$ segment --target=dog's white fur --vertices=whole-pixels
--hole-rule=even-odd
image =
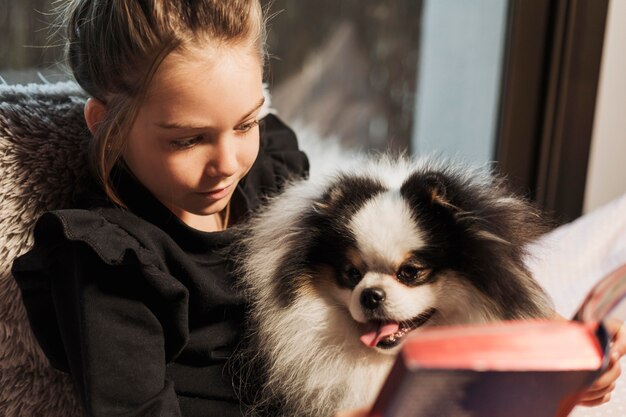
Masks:
[[[299,290],[294,302],[286,308],[276,301],[276,285],[281,276],[281,265],[291,249],[301,244],[302,235],[297,225],[302,216],[339,173],[346,172],[380,180],[390,190],[367,202],[348,222],[357,239],[360,253],[371,262],[397,262],[394,258],[423,245],[422,232],[411,218],[410,210],[399,194],[399,188],[411,172],[445,169],[451,163],[433,158],[409,159],[384,156],[373,160],[360,157],[349,160],[342,157],[340,169],[313,172],[310,180],[293,184],[253,221],[246,243],[245,260],[242,270],[247,293],[251,302],[251,321],[256,345],[252,347],[255,352],[248,364],[260,360],[265,366],[265,387],[254,400],[253,414],[278,397],[281,402],[281,411],[290,416],[329,416],[338,410],[362,406],[374,400],[393,362],[396,349],[385,351],[365,346],[357,337],[346,337],[347,332],[355,332],[355,323],[367,321],[359,304],[360,292],[371,284],[384,288],[393,303],[388,311],[399,320],[410,319],[431,306],[439,311],[426,325],[478,323],[496,320],[502,318],[491,300],[467,281],[452,271],[432,284],[410,288],[383,274],[369,272],[352,291],[325,281]],[[468,183],[487,188],[492,185],[493,177],[488,170],[456,164],[456,174],[464,176]],[[507,208],[520,202],[513,197],[505,196],[491,203]],[[481,238],[505,244],[500,236],[480,230],[475,231]],[[533,296],[546,312],[550,310],[549,303],[538,289]],[[531,280],[525,271],[514,271],[523,280]],[[474,214],[460,212],[457,217],[471,220]],[[254,373],[258,370],[244,368],[243,382],[247,381],[246,372]],[[509,268],[518,269],[512,262]]]

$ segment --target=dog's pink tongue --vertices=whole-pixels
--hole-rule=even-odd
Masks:
[[[371,323],[368,329],[360,338],[360,339],[365,345],[370,347],[374,347],[378,344],[380,340],[399,331],[399,324],[395,322],[380,324],[382,323]]]

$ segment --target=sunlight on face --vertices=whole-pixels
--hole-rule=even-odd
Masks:
[[[238,183],[247,173],[257,157],[259,145],[258,113],[263,102],[262,87],[262,66],[257,53],[252,48],[241,45],[218,48],[192,49],[173,53],[166,57],[157,71],[129,135],[123,157],[130,169],[148,190],[186,224],[200,230],[214,230],[215,218],[227,205]]]

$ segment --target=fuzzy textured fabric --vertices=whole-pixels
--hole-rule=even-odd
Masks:
[[[44,211],[64,207],[72,196],[79,178],[87,174],[85,145],[90,135],[83,119],[83,109],[86,96],[75,83],[66,82],[54,84],[32,84],[24,86],[0,86],[0,357],[0,415],[6,417],[42,416],[49,417],[70,417],[83,415],[78,398],[68,375],[52,368],[31,332],[19,290],[10,273],[13,259],[28,250],[32,244],[31,232],[36,220]]]

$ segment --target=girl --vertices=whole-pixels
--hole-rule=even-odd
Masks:
[[[90,161],[95,180],[77,199],[74,208],[45,214],[36,224],[34,249],[14,263],[13,273],[23,292],[32,327],[53,366],[71,373],[88,415],[161,416],[241,416],[241,411],[224,364],[238,341],[244,303],[233,287],[229,261],[221,254],[233,238],[230,227],[241,222],[267,195],[277,192],[285,179],[304,176],[309,166],[305,155],[298,150],[294,134],[274,115],[258,120],[264,103],[262,87],[265,30],[261,7],[257,0],[151,0],[70,0],[65,11],[68,42],[67,57],[76,80],[91,96],[84,109],[86,123],[93,136],[90,146]]]
[[[22,290],[34,333],[54,366],[71,373],[88,415],[239,416],[243,413],[224,365],[240,336],[244,302],[233,286],[229,261],[222,250],[234,239],[231,227],[241,222],[267,196],[279,191],[284,180],[306,176],[308,165],[305,155],[298,150],[294,133],[272,114],[259,120],[263,104],[262,79],[265,56],[265,27],[259,0],[72,0],[65,9],[68,43],[67,56],[75,78],[90,96],[83,114],[93,137],[89,145],[93,178],[72,208],[47,213],[36,223],[34,249],[14,262],[13,273]],[[611,390],[617,367],[609,369],[601,386],[585,398],[601,402]]]

